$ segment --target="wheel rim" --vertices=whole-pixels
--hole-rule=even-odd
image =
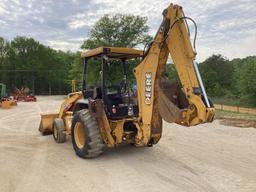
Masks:
[[[80,149],[84,147],[85,143],[85,137],[84,130],[80,122],[77,122],[74,129],[74,139],[76,144],[79,149],[80,147]]]
[[[53,129],[53,135],[55,139],[57,139],[57,135],[58,137],[57,132],[57,128],[54,124]]]

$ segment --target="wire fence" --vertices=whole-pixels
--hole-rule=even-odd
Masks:
[[[248,108],[237,106],[232,106],[221,104],[214,104],[215,108],[215,109],[229,111],[243,113],[252,114],[256,115],[256,109],[254,108]]]

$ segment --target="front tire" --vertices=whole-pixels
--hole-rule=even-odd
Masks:
[[[63,119],[59,118],[57,118],[54,120],[53,127],[53,137],[56,143],[63,143],[67,140],[66,139],[65,127]]]
[[[101,137],[99,128],[96,119],[90,115],[89,111],[86,109],[77,112],[74,116],[72,121],[71,130],[71,135],[73,147],[76,153],[79,157],[86,158],[94,158],[102,154],[104,150],[104,145]]]

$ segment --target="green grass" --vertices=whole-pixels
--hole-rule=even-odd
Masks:
[[[233,118],[238,119],[251,120],[255,120],[256,122],[256,115],[252,114],[243,113],[235,112],[228,111],[222,110],[215,110],[215,117],[218,118]]]

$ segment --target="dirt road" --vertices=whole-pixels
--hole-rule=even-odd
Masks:
[[[218,120],[211,124],[206,124],[190,128],[186,128],[173,124],[165,123],[163,136],[159,144],[151,148],[135,148],[131,146],[122,146],[116,149],[108,150],[97,159],[85,160],[75,156],[70,140],[63,144],[56,144],[51,135],[42,137],[38,131],[40,117],[38,113],[57,110],[62,98],[58,97],[40,97],[38,103],[19,103],[19,106],[10,110],[0,110],[0,192],[59,192],[63,191],[90,192],[157,192],[168,192],[172,191],[179,192],[217,192],[256,192],[256,128],[239,128],[220,125]]]

